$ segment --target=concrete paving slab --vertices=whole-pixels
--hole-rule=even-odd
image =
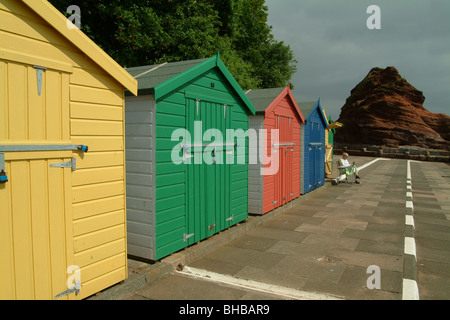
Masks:
[[[347,228],[342,232],[342,237],[352,238],[357,239],[363,239],[368,240],[381,241],[399,243],[403,243],[403,234],[394,233],[382,231],[367,230],[360,230]]]
[[[419,273],[418,275],[420,287],[419,286],[420,294],[420,300],[449,300],[449,296],[450,280],[448,277],[441,276],[433,274],[429,274],[422,272],[419,268]]]
[[[358,251],[377,253],[400,256],[403,254],[403,250],[404,248],[403,243],[397,242],[392,242],[376,240],[359,239],[355,250]]]
[[[243,236],[229,243],[230,244],[227,245],[246,249],[250,249],[260,251],[264,251],[268,249],[277,243],[278,243],[278,240],[265,238],[261,237],[257,237],[246,235]]]
[[[288,231],[281,229],[277,229],[264,226],[261,226],[249,231],[247,234],[251,236],[273,239],[283,239],[290,242],[297,242],[301,243],[310,233],[304,232]]]
[[[327,281],[337,282],[345,269],[345,264],[340,261],[332,259],[328,259],[321,257],[317,259],[306,259],[301,256],[291,256],[287,255],[271,270],[274,272],[279,274],[300,276],[306,278],[321,279]]]
[[[295,231],[302,232],[314,233],[330,235],[329,234],[335,235],[339,235],[342,234],[346,227],[342,226],[331,226],[317,225],[303,224],[301,225],[295,229]]]
[[[328,235],[316,234],[312,234],[305,238],[305,239],[302,243],[307,245],[311,245],[328,248],[341,248],[353,250],[357,248],[358,244],[361,240],[357,239],[353,239],[334,236]]]
[[[220,248],[208,255],[208,258],[219,261],[229,262],[240,265],[247,265],[260,267],[266,269],[273,267],[283,256],[279,254],[270,252],[263,252],[255,250],[239,248],[235,247],[225,246]]]
[[[245,266],[235,276],[239,278],[257,281],[269,284],[270,285],[278,285],[283,287],[296,289],[301,291],[304,287],[306,282],[306,278],[301,277],[300,275],[294,274],[289,274],[287,275],[282,273],[272,272],[271,270],[267,270],[255,267]]]
[[[366,252],[350,250],[339,248],[331,248],[328,254],[330,258],[337,261],[341,261],[347,265],[354,265],[363,267],[367,268],[372,265],[379,266],[381,270],[388,270],[393,271],[402,272],[403,267],[402,260],[402,256],[390,255],[382,253]]]
[[[289,255],[296,256],[300,256],[305,259],[313,259],[311,260],[317,259],[323,256],[327,251],[327,247],[309,245],[304,243],[305,242],[300,243],[284,241],[280,241],[268,250],[268,252],[272,252],[285,256]]]

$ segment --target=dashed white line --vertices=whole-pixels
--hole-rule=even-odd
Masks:
[[[414,219],[412,215],[406,215],[405,218],[405,224],[408,225],[415,227],[414,223]]]
[[[406,208],[414,209],[413,208],[413,202],[408,200],[407,202],[406,200]]]
[[[402,299],[405,300],[419,300],[419,292],[417,282],[414,280],[407,279],[403,279],[403,288]]]
[[[413,255],[415,258],[416,256],[416,247],[414,238],[410,237],[405,237],[404,249],[404,253],[406,254]]]
[[[407,162],[407,177],[406,182],[407,188],[406,197],[407,199],[405,203],[406,208],[411,209],[411,214],[407,214],[405,217],[405,224],[408,226],[412,226],[415,230],[414,219],[412,213],[414,212],[412,187],[411,182],[411,172],[410,159]],[[403,278],[402,299],[405,300],[419,300],[419,293],[417,281],[412,279]],[[414,256],[415,263],[417,263],[416,246],[414,237],[405,236],[404,243],[404,254]]]

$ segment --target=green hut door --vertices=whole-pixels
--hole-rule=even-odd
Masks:
[[[231,127],[231,114],[229,106],[218,103],[192,99],[187,99],[186,118],[186,127],[191,137],[191,144],[186,144],[184,152],[187,158],[186,164],[187,188],[186,192],[187,196],[186,209],[187,207],[185,242],[189,245],[209,237],[218,232],[230,226],[230,199],[231,159],[234,155],[234,147],[226,144],[226,129]]]

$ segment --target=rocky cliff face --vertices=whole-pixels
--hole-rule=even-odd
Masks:
[[[402,78],[394,67],[389,67],[385,69],[373,68],[365,78],[352,90],[350,96],[341,110],[339,121],[344,125],[335,136],[335,142],[346,144],[372,145],[392,147],[405,146],[414,146],[433,149],[450,150],[450,117],[443,114],[437,114],[430,112],[423,107],[425,98],[423,94]]]

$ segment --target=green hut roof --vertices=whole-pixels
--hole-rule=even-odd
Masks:
[[[219,69],[222,74],[227,80],[235,92],[248,108],[252,114],[255,114],[255,107],[223,63],[218,54],[208,59],[200,59],[144,66],[129,68],[126,69],[132,76],[138,80],[138,95],[154,95],[154,99],[157,100],[178,87],[188,82],[206,72],[216,67]]]

